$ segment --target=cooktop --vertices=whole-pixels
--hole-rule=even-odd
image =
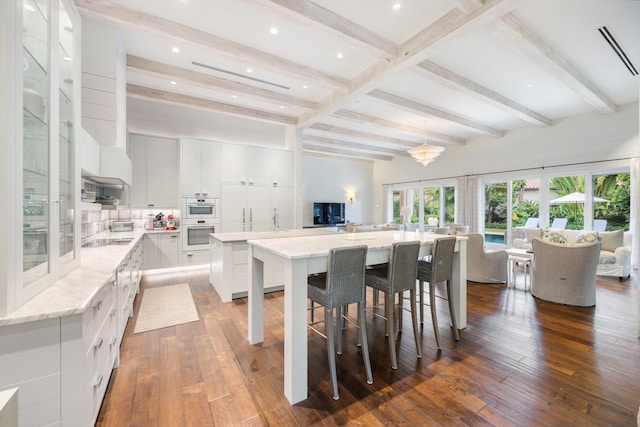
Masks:
[[[127,245],[134,239],[126,238],[119,238],[115,239],[98,239],[86,242],[82,244],[82,247],[97,247],[115,245]]]

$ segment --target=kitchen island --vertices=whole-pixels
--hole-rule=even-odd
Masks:
[[[368,266],[388,262],[391,248],[394,242],[418,241],[421,243],[419,255],[423,256],[431,254],[433,244],[440,236],[433,233],[398,231],[382,231],[368,233],[340,233],[328,236],[311,236],[292,239],[272,239],[250,240],[248,244],[251,271],[248,304],[248,339],[251,344],[261,343],[264,339],[264,300],[265,266],[271,263],[279,263],[284,273],[284,393],[291,405],[307,399],[308,362],[307,347],[307,275],[326,271],[329,251],[333,248],[343,248],[366,244],[368,248],[366,262]],[[460,329],[466,328],[466,256],[467,236],[456,236],[457,240],[454,251],[451,286],[457,324]]]
[[[287,230],[267,232],[239,232],[217,233],[209,234],[210,250],[210,263],[209,282],[217,292],[223,302],[228,302],[236,298],[246,297],[248,293],[248,240],[253,240],[311,236],[336,234],[335,227],[331,228],[312,228]],[[269,264],[265,267],[264,292],[273,292],[283,289],[283,279],[282,270],[278,265]]]

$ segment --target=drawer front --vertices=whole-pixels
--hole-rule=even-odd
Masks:
[[[115,342],[116,316],[111,314],[105,319],[102,325],[85,356],[85,368],[86,366],[84,385],[85,383],[86,396],[90,396],[91,408],[86,413],[91,419],[87,425],[92,425],[97,415],[105,393],[113,367],[117,349]]]
[[[115,278],[106,283],[93,300],[90,307],[83,315],[83,338],[86,350],[90,346],[93,338],[104,321],[109,314],[115,301],[116,292],[115,285]]]
[[[207,250],[205,251],[191,251],[183,253],[182,262],[182,266],[189,266],[204,265],[209,264],[209,251]]]

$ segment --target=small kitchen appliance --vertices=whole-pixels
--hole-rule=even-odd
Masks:
[[[168,230],[175,230],[177,229],[176,222],[173,215],[171,214],[170,213],[167,217],[167,220],[165,229]]]
[[[161,211],[160,214],[159,212],[155,217],[153,229],[164,229],[165,227],[165,220],[163,219],[164,215]]]

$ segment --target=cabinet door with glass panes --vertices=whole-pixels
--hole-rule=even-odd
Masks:
[[[16,8],[16,20],[22,23],[21,57],[22,73],[22,150],[16,150],[22,156],[22,232],[21,283],[15,293],[17,306],[39,292],[58,277],[78,265],[77,251],[78,233],[75,216],[78,190],[78,174],[76,154],[76,136],[79,123],[78,99],[79,84],[78,30],[79,16],[73,6],[66,1],[24,0],[21,8]]]

